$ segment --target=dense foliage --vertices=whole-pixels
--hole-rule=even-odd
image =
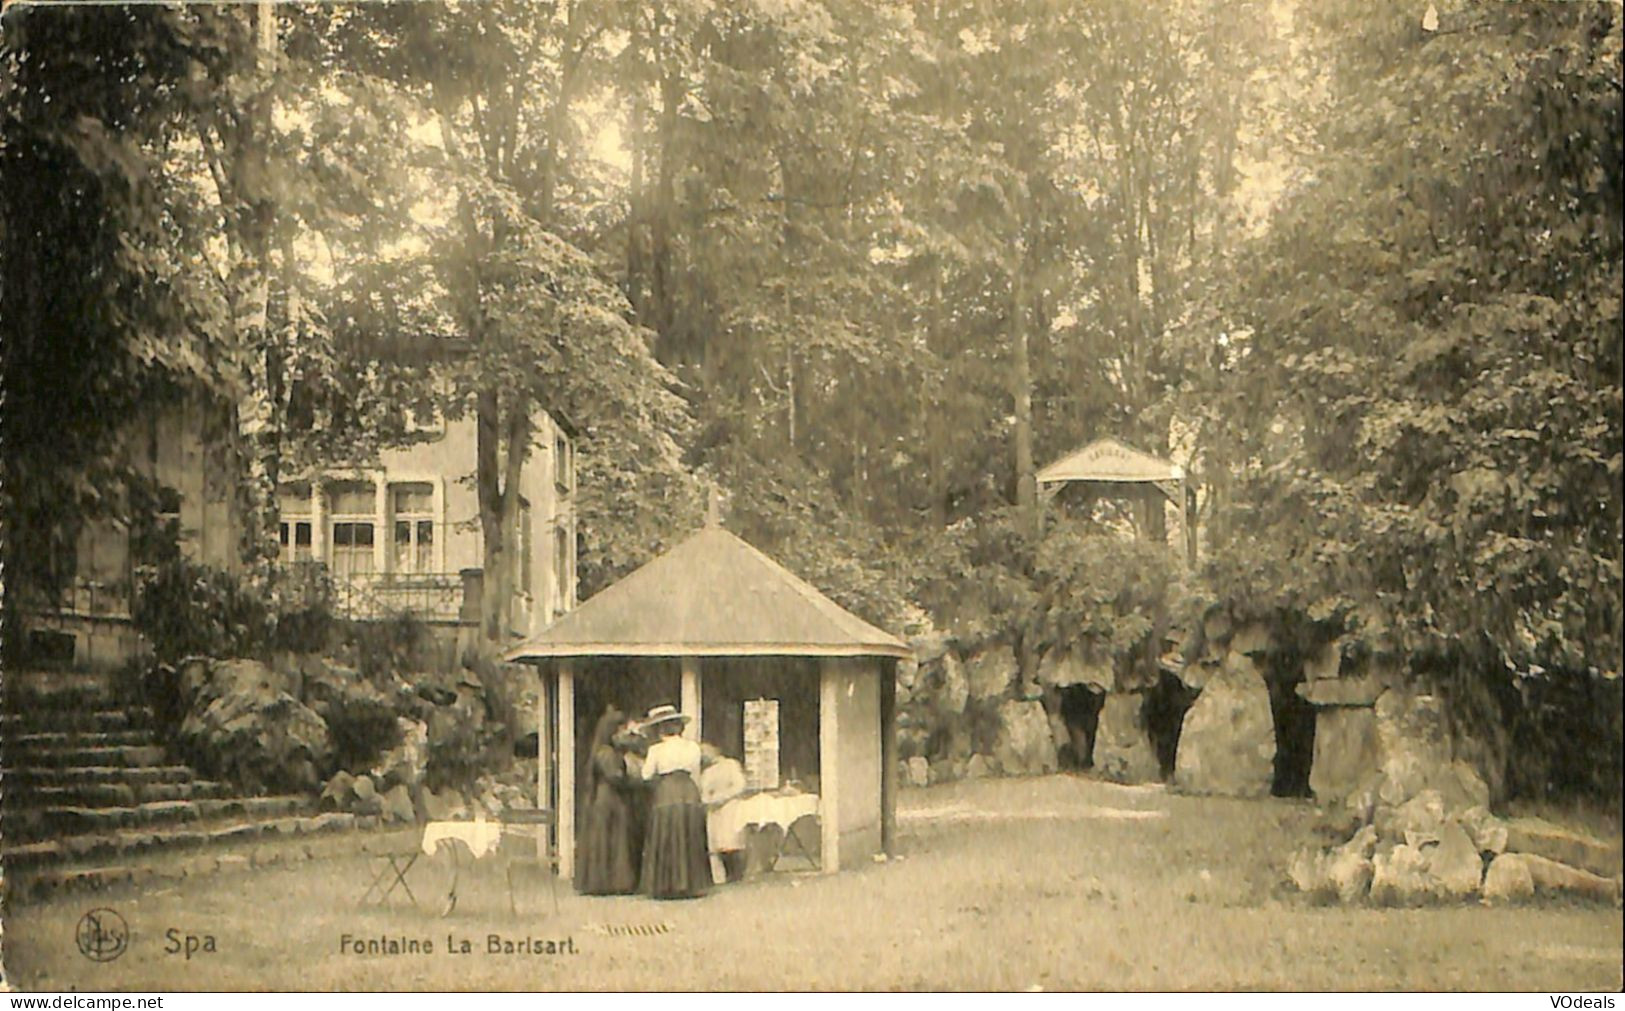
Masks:
[[[1316,5],[1310,38],[1325,61],[1327,95],[1303,179],[1241,262],[1219,321],[1236,340],[1204,392],[1216,434],[1212,465],[1226,464],[1241,477],[1212,580],[1216,590],[1260,612],[1293,609],[1385,652],[1458,652],[1478,664],[1566,664],[1620,670],[1621,572],[1621,235],[1620,16],[1613,5],[1448,5],[1434,32],[1386,7]]]
[[[1141,657],[1198,604],[1279,622],[1296,637],[1415,657],[1493,686],[1481,711],[1506,710],[1508,668],[1621,669],[1621,19],[1617,5],[1438,2],[1426,10],[1356,3],[798,0],[278,6],[271,60],[246,8],[8,9],[3,44],[6,522],[51,537],[52,519],[128,507],[103,476],[118,457],[116,418],[139,397],[199,386],[235,405],[246,490],[313,459],[366,456],[404,436],[403,406],[474,418],[486,566],[499,574],[534,409],[551,409],[580,430],[582,595],[589,595],[697,526],[708,487],[721,490],[726,523],[864,616],[902,633],[937,626],[964,640]],[[1186,463],[1200,485],[1204,570],[1190,576],[1159,546],[1165,515],[1109,501],[1041,526],[1037,465],[1104,434]],[[44,585],[50,556],[7,539],[7,572]],[[264,555],[264,524],[244,547]]]

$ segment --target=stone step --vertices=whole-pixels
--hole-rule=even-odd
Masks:
[[[322,815],[275,822],[257,832],[231,836],[232,840],[249,843],[228,848],[219,846],[155,848],[92,861],[69,860],[22,870],[11,884],[13,893],[30,902],[68,891],[100,891],[124,885],[153,886],[211,874],[296,863],[305,860],[355,857],[358,853],[398,853],[415,847],[420,834],[418,828],[380,825],[376,817]]]
[[[119,678],[108,673],[64,670],[23,670],[7,671],[3,703],[6,711],[15,712],[38,706],[64,708],[75,704],[90,708],[106,708],[119,698],[121,693],[128,685]]]
[[[153,744],[140,745],[120,745],[84,747],[76,745],[33,749],[25,754],[13,755],[7,751],[7,762],[36,767],[63,769],[81,767],[147,768],[166,764],[167,755],[165,747]]]
[[[378,818],[335,812],[316,814],[308,812],[271,817],[242,815],[212,818],[178,825],[127,828],[108,832],[7,845],[4,851],[5,866],[22,871],[71,860],[120,862],[143,854],[166,849],[236,841],[267,835],[288,836],[340,828],[378,825]]]
[[[37,731],[9,734],[4,739],[6,754],[22,757],[37,751],[73,748],[160,744],[156,731],[148,728],[113,730],[65,730]]]
[[[188,782],[195,778],[195,773],[189,766],[178,764],[153,764],[135,767],[104,765],[56,766],[20,765],[0,770],[0,780],[10,788],[21,790],[33,787],[68,786],[86,784],[122,783],[135,786],[164,783],[174,784]]]
[[[151,708],[144,705],[133,705],[117,709],[76,707],[63,709],[53,708],[36,708],[0,713],[0,736],[9,739],[12,734],[33,731],[63,731],[70,730],[115,731],[155,726],[155,717]]]
[[[9,791],[0,796],[0,807],[17,810],[48,807],[126,807],[148,802],[226,798],[232,795],[232,789],[225,784],[206,780],[135,783],[119,781],[88,782],[75,784],[45,786],[33,785]]]
[[[102,834],[124,830],[205,821],[224,817],[257,818],[278,817],[302,813],[314,806],[308,798],[301,796],[154,801],[126,807],[55,807],[6,813],[6,835],[24,842],[89,834]]]
[[[1610,878],[1620,874],[1625,867],[1625,855],[1618,840],[1607,841],[1598,839],[1586,833],[1534,817],[1520,817],[1507,820],[1507,851],[1534,855]]]

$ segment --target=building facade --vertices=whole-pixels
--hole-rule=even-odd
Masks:
[[[366,621],[407,615],[436,626],[473,625],[463,601],[470,590],[475,601],[484,557],[475,485],[475,421],[467,418],[421,426],[410,444],[385,450],[369,468],[322,468],[283,478],[279,491],[281,565],[318,568],[330,577],[336,616]],[[183,558],[230,572],[240,571],[241,524],[237,503],[229,413],[192,397],[130,422],[124,438],[132,466],[158,489],[158,524],[172,531]],[[104,520],[84,524],[61,567],[66,573],[58,600],[29,608],[28,623],[36,657],[83,670],[116,669],[144,650],[131,618],[138,569],[147,559],[142,541],[144,524]],[[514,591],[511,634],[518,639],[533,635],[576,604],[576,532],[574,443],[571,431],[543,412],[533,424],[533,447],[522,473],[519,512],[507,539]]]

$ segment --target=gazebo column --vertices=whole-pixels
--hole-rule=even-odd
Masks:
[[[844,670],[834,658],[824,657],[820,663],[819,746],[820,804],[820,826],[821,830],[820,861],[822,873],[833,873],[839,870],[839,767],[840,763],[838,713],[840,693]]]
[[[544,812],[550,808],[549,786],[551,763],[550,743],[553,737],[549,726],[551,717],[549,679],[541,668],[537,667],[535,671],[538,681],[536,724],[538,739],[536,798],[536,808]],[[537,833],[537,860],[545,866],[551,854],[550,829],[544,824]]]
[[[898,782],[897,716],[896,707],[896,660],[870,661],[879,667],[879,700],[881,739],[881,850],[888,856],[895,855],[896,805]]]
[[[684,736],[691,740],[699,741],[701,736],[702,706],[700,659],[694,656],[683,656],[680,662],[681,679],[680,684],[680,710],[691,718],[684,729]]]
[[[557,721],[559,799],[556,820],[558,828],[559,876],[568,881],[573,879],[574,862],[575,802],[574,665],[570,660],[560,661],[558,673]]]

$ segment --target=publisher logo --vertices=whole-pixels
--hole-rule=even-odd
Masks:
[[[119,957],[128,948],[129,926],[120,914],[109,908],[97,908],[89,911],[80,919],[76,932],[76,942],[79,950],[86,958],[99,962],[109,962]]]

